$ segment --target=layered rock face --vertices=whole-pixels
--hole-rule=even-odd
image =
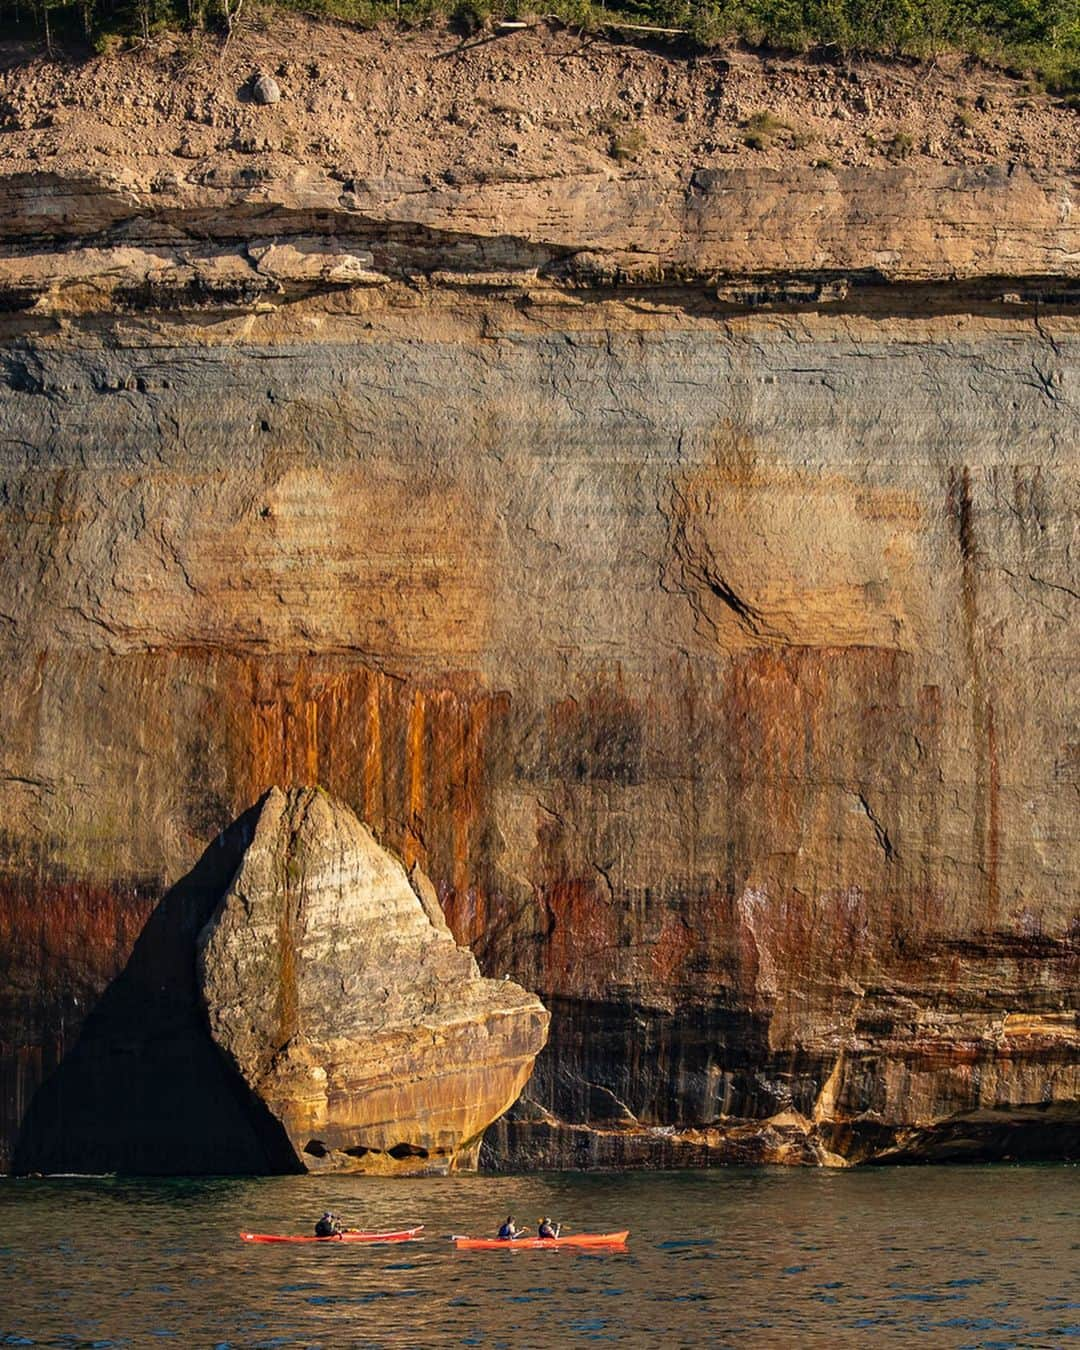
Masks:
[[[1,180],[3,230],[0,758],[4,853],[0,893],[0,1159],[20,1161],[49,1088],[164,891],[226,823],[275,783],[323,785],[432,880],[450,928],[490,976],[537,990],[552,1013],[550,1040],[521,1103],[487,1138],[493,1167],[1078,1154],[1077,636],[1078,365],[1075,113],[1042,109],[1063,158],[986,148],[824,169],[722,148],[739,115],[723,72],[619,54],[653,106],[710,132],[673,160],[626,166],[579,145],[550,161],[541,126],[515,133],[519,150],[464,168],[430,135],[417,175],[393,119],[326,154],[213,149],[194,161],[150,148],[121,172],[63,158],[64,126],[4,134],[60,146],[46,176],[28,157]],[[312,1140],[352,1147],[320,1121],[321,1087],[286,1128],[260,1136],[264,1157]],[[433,97],[500,53],[492,44],[424,67]],[[535,52],[536,68],[571,82],[575,54]],[[146,990],[169,955],[158,939],[143,944]],[[267,118],[307,106],[282,76],[286,96]]]
[[[350,811],[318,790],[273,790],[261,805],[252,840],[231,886],[199,938],[199,984],[215,1042],[290,1138],[298,1164],[310,1169],[391,1173],[445,1171],[474,1166],[484,1129],[516,1100],[546,1039],[548,1016],[539,1000],[511,982],[481,979],[473,954],[456,946],[428,880],[416,867],[409,877]]]

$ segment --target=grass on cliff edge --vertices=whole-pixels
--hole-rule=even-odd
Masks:
[[[818,52],[843,57],[865,55],[930,57],[949,51],[965,52],[1040,80],[1052,93],[1080,94],[1080,0],[616,0],[610,7],[602,0],[549,0],[538,10],[527,0],[0,0],[0,27],[36,33],[47,45],[73,38],[92,41],[100,47],[127,37],[144,37],[167,28],[215,27],[229,29],[238,16],[248,18],[256,4],[264,11],[279,7],[369,26],[390,20],[407,28],[447,19],[465,36],[498,21],[538,14],[555,17],[574,27],[597,32],[627,24],[677,30],[693,48],[710,49],[741,40],[753,45],[795,52]]]

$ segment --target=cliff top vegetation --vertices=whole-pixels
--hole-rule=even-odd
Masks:
[[[452,189],[485,182],[556,183],[568,177],[640,177],[682,193],[697,170],[805,173],[822,188],[837,175],[901,168],[911,183],[945,170],[983,167],[1000,177],[1021,169],[1042,179],[1072,172],[1080,156],[1080,122],[1071,102],[972,58],[949,53],[930,63],[868,58],[843,62],[727,47],[721,59],[675,56],[649,43],[596,41],[560,23],[539,22],[495,35],[465,38],[442,23],[361,30],[334,20],[278,11],[271,23],[245,9],[228,39],[200,29],[108,43],[102,54],[47,57],[35,39],[0,46],[0,175],[81,172],[133,175],[131,182],[197,184],[224,178],[266,185],[323,170],[330,183],[411,176]],[[260,71],[278,85],[279,102],[260,107],[254,88]]]
[[[1080,7],[1075,0],[613,0],[548,0],[541,12],[585,31],[625,33],[640,28],[700,51],[741,42],[788,52],[815,52],[842,58],[868,55],[931,58],[950,52],[964,52],[1035,79],[1057,94],[1080,95]],[[125,39],[145,40],[162,30],[218,28],[230,33],[238,19],[250,20],[257,5],[262,19],[273,9],[290,8],[310,15],[342,19],[366,27],[389,21],[407,28],[448,20],[466,36],[495,24],[539,13],[527,0],[0,0],[0,22],[51,47],[56,43],[89,42],[100,48]]]

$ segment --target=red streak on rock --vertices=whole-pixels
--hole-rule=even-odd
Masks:
[[[999,866],[1001,839],[1000,800],[1000,769],[994,707],[988,699],[986,711],[987,763],[987,829],[986,852],[987,905],[986,927],[989,932],[997,927],[999,918]]]
[[[0,880],[0,952],[9,967],[32,956],[45,974],[41,987],[56,990],[58,980],[66,980],[68,988],[84,988],[116,974],[122,967],[157,897],[149,887],[145,891],[120,883],[111,888],[84,882],[19,877]]]
[[[602,987],[607,965],[606,955],[618,945],[618,918],[595,879],[567,877],[544,886],[539,895],[541,909],[548,921],[547,938],[543,952],[543,973],[541,980],[545,993],[598,993]]]

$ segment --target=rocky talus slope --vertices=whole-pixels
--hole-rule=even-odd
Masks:
[[[0,93],[0,1165],[30,1167],[78,1125],[83,1165],[157,1167],[130,1122],[169,1112],[175,1171],[295,1166],[295,1149],[209,1043],[201,1044],[193,943],[242,860],[254,821],[217,835],[273,784],[323,785],[433,884],[449,927],[489,976],[536,990],[552,1013],[550,1039],[521,1103],[486,1138],[490,1166],[1077,1155],[1080,1148],[1077,664],[1080,229],[1077,114],[978,66],[843,68],[739,54],[695,61],[539,31],[471,45],[439,32],[398,39],[297,21],[208,52],[165,46],[73,66],[8,59]],[[117,1066],[140,1061],[146,1008],[174,1069],[165,1088],[126,1079]],[[280,83],[280,103],[253,104],[249,76],[261,68]],[[196,1071],[207,1085],[198,1105],[183,1095]]]

